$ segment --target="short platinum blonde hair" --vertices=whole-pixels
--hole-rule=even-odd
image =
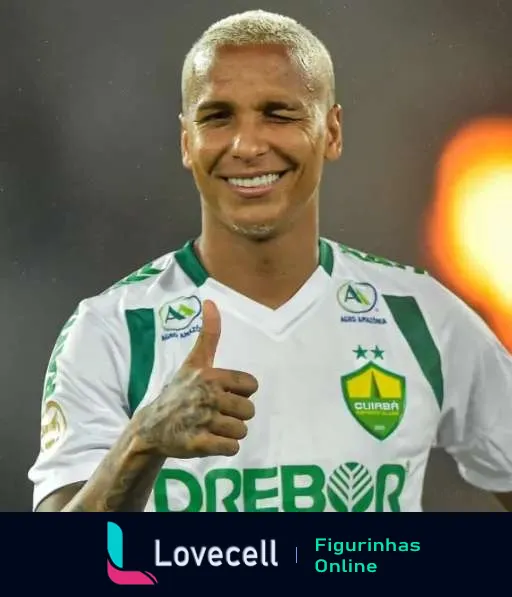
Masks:
[[[308,79],[308,85],[313,92],[326,92],[329,107],[335,102],[335,79],[332,58],[325,45],[307,28],[291,17],[258,9],[235,14],[217,21],[208,27],[194,44],[185,57],[182,70],[181,87],[183,110],[185,111],[194,98],[198,76],[203,75],[201,66],[208,62],[218,48],[225,46],[262,45],[281,45],[287,49],[291,57],[303,71]]]

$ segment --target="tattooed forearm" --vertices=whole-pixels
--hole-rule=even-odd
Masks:
[[[113,446],[87,482],[60,511],[75,512],[79,511],[98,512],[138,511],[144,510],[156,478],[166,458],[182,459],[219,455],[229,457],[238,453],[240,441],[247,435],[246,422],[254,416],[254,404],[248,399],[258,388],[258,382],[251,374],[227,369],[216,369],[212,367],[216,345],[220,332],[214,309],[205,305],[202,330],[192,350],[183,364],[156,399],[136,412],[122,435]]]
[[[156,401],[143,409],[132,419],[131,424],[106,456],[89,481],[64,509],[68,512],[87,511],[102,512],[143,511],[148,499],[156,477],[168,453],[180,457],[188,457],[193,455],[192,448],[196,436],[201,433],[213,416],[214,387],[205,382],[191,384],[191,376],[176,379],[167,400]],[[167,453],[161,453],[164,447]]]
[[[69,512],[130,512],[143,511],[149,497],[155,479],[164,461],[164,458],[146,453],[141,453],[137,450],[131,433],[126,433],[111,450],[89,481],[74,497],[62,511]]]
[[[116,478],[116,482],[112,484],[111,488],[100,502],[100,506],[102,511],[112,512],[116,511],[135,512],[143,511],[148,500],[155,479],[162,464],[161,460],[157,459],[149,464],[147,462],[139,463],[135,463],[131,468],[120,471]],[[143,460],[147,460],[146,456]]]

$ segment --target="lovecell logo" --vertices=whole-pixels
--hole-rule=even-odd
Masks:
[[[157,580],[154,575],[148,572],[133,570],[123,570],[123,532],[119,525],[109,521],[107,524],[107,550],[108,554],[107,561],[107,565],[108,575],[111,581],[119,585],[152,585],[157,584]]]

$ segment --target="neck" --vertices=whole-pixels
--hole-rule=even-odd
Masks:
[[[195,248],[205,268],[212,278],[259,303],[274,309],[282,305],[294,295],[314,272],[318,265],[318,219],[309,213],[298,219],[290,229],[268,240],[255,240],[234,232],[223,226],[210,222],[208,217],[203,218],[202,234],[196,242]]]

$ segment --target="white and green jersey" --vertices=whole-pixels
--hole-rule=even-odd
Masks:
[[[44,390],[40,452],[28,475],[34,485],[34,507],[46,496],[63,485],[88,479],[126,426],[134,412],[155,399],[191,350],[201,326],[201,305],[204,298],[214,300],[222,317],[222,331],[214,366],[251,372],[260,384],[253,398],[256,412],[237,456],[166,460],[146,506],[146,511],[327,511],[350,512],[377,511],[420,511],[425,468],[431,447],[442,446],[456,459],[462,476],[472,484],[490,491],[512,491],[512,358],[475,313],[427,273],[321,239],[317,271],[289,301],[274,311],[213,280],[198,261],[191,242],[145,266],[103,293],[82,301],[60,334],[49,363]]]

